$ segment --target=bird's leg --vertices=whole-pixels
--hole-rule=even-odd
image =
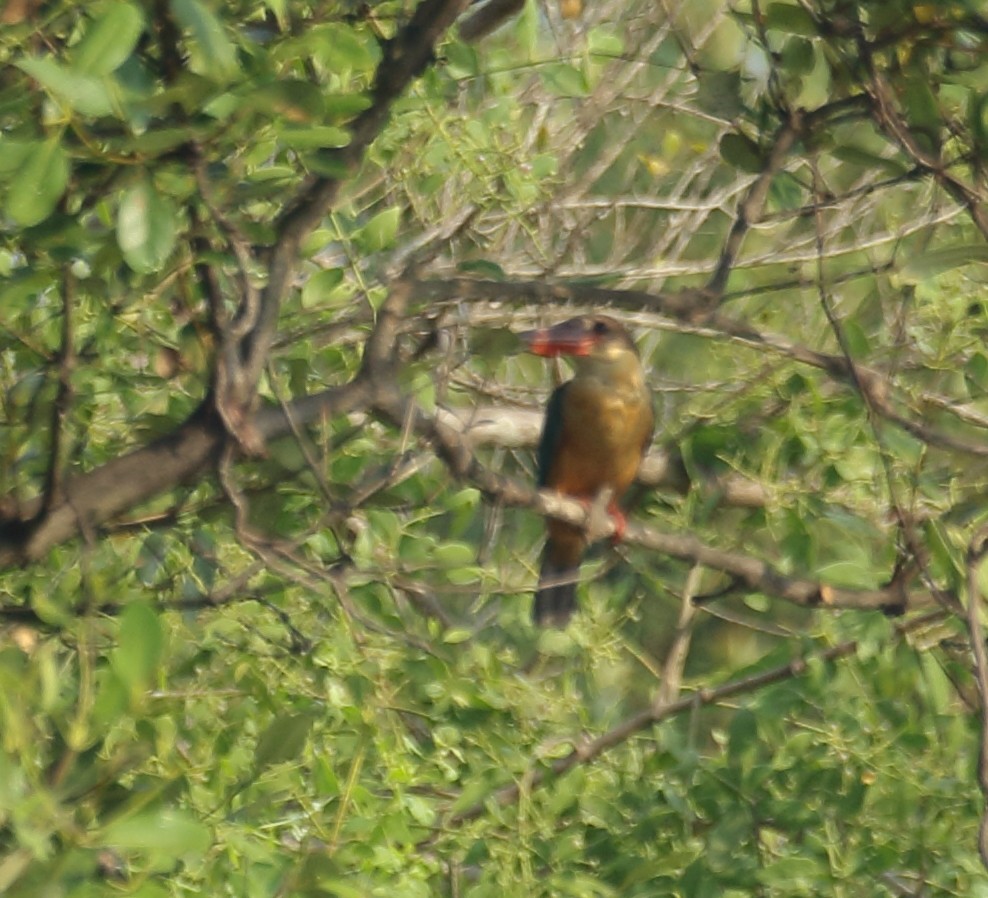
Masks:
[[[611,501],[608,506],[608,510],[614,526],[614,531],[610,537],[612,545],[615,545],[623,540],[627,527],[627,518],[623,511],[618,507],[616,501]]]
[[[592,502],[587,504],[588,513],[586,525],[586,537],[588,542],[593,542],[602,537],[608,529],[608,521],[612,520],[614,529],[613,536],[617,536],[624,531],[626,524],[625,517],[618,512],[620,522],[615,514],[616,507],[611,488],[605,487],[597,495]]]
[[[588,542],[592,542],[601,537],[607,529],[608,518],[614,530],[609,534],[611,543],[615,545],[623,540],[627,527],[627,517],[618,505],[611,488],[604,487],[591,503],[585,502],[588,513],[586,532]]]

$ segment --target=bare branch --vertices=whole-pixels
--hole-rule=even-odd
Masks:
[[[524,0],[489,0],[461,23],[459,30],[460,37],[467,42],[477,41],[494,31],[524,7]]]
[[[851,382],[863,400],[882,464],[890,502],[901,532],[903,540],[913,561],[918,567],[923,581],[930,593],[950,611],[957,613],[961,610],[959,603],[945,592],[938,589],[927,567],[926,552],[917,536],[913,517],[906,510],[899,498],[894,478],[891,459],[882,432],[883,419],[892,419],[894,414],[886,399],[888,389],[874,390],[874,379],[866,386],[853,359],[843,325],[838,316],[828,286],[823,262],[824,252],[823,232],[819,210],[815,215],[815,228],[819,253],[817,272],[817,288],[819,301],[842,354]],[[815,161],[811,160],[815,196],[824,194],[821,176]]]
[[[803,132],[804,122],[802,114],[795,110],[789,116],[776,135],[762,170],[751,186],[738,208],[735,220],[728,234],[715,270],[707,285],[707,292],[713,297],[722,297],[728,278],[737,258],[745,235],[751,226],[757,223],[763,213],[771,182],[781,170],[790,151]]]
[[[686,578],[682,591],[680,611],[674,638],[662,667],[662,677],[655,701],[661,705],[667,705],[677,700],[680,694],[683,675],[691,643],[693,630],[698,607],[694,600],[698,593],[703,569],[700,565],[694,565]]]
[[[932,175],[948,194],[966,209],[971,219],[984,238],[988,240],[988,206],[984,197],[973,187],[966,185],[955,175],[950,172],[949,167],[939,155],[925,150],[897,110],[893,99],[894,92],[883,73],[871,63],[870,54],[866,54],[871,78],[870,90],[875,101],[876,120],[882,129],[920,169]]]
[[[544,413],[540,410],[515,407],[487,405],[470,408],[436,409],[436,418],[445,426],[460,432],[471,448],[483,446],[497,446],[505,448],[533,448],[538,444]],[[653,447],[643,461],[635,481],[645,487],[669,489],[682,494],[697,486],[686,469],[680,453],[673,443],[667,446]],[[737,507],[754,508],[765,507],[770,496],[764,486],[756,481],[739,474],[711,475],[700,484],[705,491],[718,495],[723,504]]]
[[[504,282],[454,278],[449,280],[422,280],[416,288],[423,298],[444,301],[506,301],[579,306],[593,308],[611,307],[653,311],[681,322],[695,333],[725,336],[754,347],[767,349],[821,370],[834,379],[857,387],[878,414],[928,445],[979,457],[988,457],[988,443],[975,442],[939,430],[922,420],[921,416],[912,417],[897,407],[895,386],[886,375],[875,369],[855,363],[844,356],[815,350],[781,335],[763,332],[741,320],[708,311],[711,297],[703,290],[689,289],[666,293],[604,288],[585,284],[557,284],[541,281],[522,281]],[[974,411],[943,400],[934,404],[976,426],[984,419]]]

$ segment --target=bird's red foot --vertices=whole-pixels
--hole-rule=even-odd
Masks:
[[[624,513],[618,508],[616,504],[612,503],[608,508],[610,514],[614,525],[614,531],[610,538],[613,545],[619,543],[623,540],[627,527],[627,519]]]

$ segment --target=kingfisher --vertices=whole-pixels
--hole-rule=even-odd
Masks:
[[[622,534],[626,522],[616,503],[635,478],[643,456],[653,438],[654,418],[651,396],[637,349],[627,329],[614,318],[603,314],[581,315],[551,327],[518,334],[528,351],[544,357],[568,356],[575,370],[575,376],[555,389],[548,403],[537,454],[539,487],[550,488],[589,504],[605,490],[610,492],[609,510],[614,519],[616,539]],[[565,627],[576,606],[576,586],[587,541],[584,529],[547,518],[547,537],[532,614],[537,625]]]

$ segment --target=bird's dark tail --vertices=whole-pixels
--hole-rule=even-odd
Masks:
[[[546,547],[543,557],[538,586],[535,596],[533,611],[533,618],[536,625],[562,627],[567,624],[576,606],[576,587],[579,575],[579,557],[574,563],[571,559],[559,560],[550,542]]]

